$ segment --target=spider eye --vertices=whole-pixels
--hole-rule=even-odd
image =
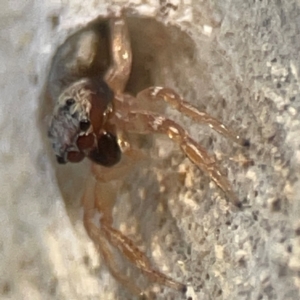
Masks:
[[[76,101],[72,98],[70,98],[66,100],[66,106],[70,106],[74,104],[75,102]]]
[[[58,163],[61,164],[66,164],[66,162],[64,158],[60,156],[57,155],[56,158]]]
[[[90,125],[90,121],[88,120],[81,120],[79,126],[80,126],[80,130],[85,132],[86,131],[89,129]]]

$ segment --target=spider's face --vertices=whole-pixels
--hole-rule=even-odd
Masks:
[[[107,143],[107,139],[108,133],[102,132],[102,128],[111,109],[111,103],[113,98],[113,94],[106,83],[91,79],[83,79],[73,84],[64,91],[60,96],[54,108],[51,122],[49,128],[48,134],[51,141],[53,149],[57,158],[58,163],[79,162],[84,159],[85,156],[90,157],[93,161],[93,157],[97,157],[97,150],[99,147],[99,141],[101,140]],[[107,138],[103,140],[103,135]]]

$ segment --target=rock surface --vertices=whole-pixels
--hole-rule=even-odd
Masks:
[[[159,269],[176,279],[189,284],[189,299],[300,299],[300,199],[299,195],[300,137],[299,54],[300,8],[298,1],[253,1],[247,0],[201,1],[197,0],[95,1],[86,2],[75,0],[62,3],[27,1],[1,1],[1,43],[0,60],[2,100],[0,106],[1,149],[0,244],[0,299],[133,299],[111,276],[84,231],[81,219],[79,202],[89,164],[56,166],[46,135],[47,119],[45,112],[48,108],[44,98],[44,89],[52,58],[57,48],[70,35],[97,18],[127,6],[134,56],[133,76],[127,89],[133,93],[152,84],[173,87],[190,102],[221,120],[251,142],[250,149],[245,149],[233,144],[204,126],[195,124],[169,109],[165,111],[174,119],[183,123],[196,140],[216,155],[238,195],[244,202],[244,207],[240,212],[229,206],[223,194],[207,177],[188,161],[172,143],[160,137],[152,141],[152,147],[148,151],[150,160],[125,178],[115,210],[115,226],[119,227],[143,249]],[[157,299],[188,299],[170,290],[157,287]],[[143,283],[143,276],[132,268],[129,274],[135,281]]]

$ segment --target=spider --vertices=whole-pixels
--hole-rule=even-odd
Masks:
[[[151,104],[165,102],[194,121],[205,124],[224,136],[241,145],[247,145],[247,141],[234,133],[216,119],[188,103],[173,90],[165,87],[150,87],[142,91],[135,97],[124,92],[131,71],[132,57],[129,35],[125,18],[121,16],[113,16],[107,23],[85,29],[69,38],[58,50],[54,58],[49,77],[49,93],[54,102],[54,107],[48,133],[58,164],[64,164],[68,162],[77,163],[87,158],[91,161],[92,179],[88,181],[82,200],[84,212],[84,225],[88,234],[99,250],[113,276],[136,295],[140,295],[144,292],[121,272],[114,258],[112,248],[116,248],[151,281],[184,292],[187,285],[176,281],[154,268],[146,255],[136,247],[133,241],[113,227],[112,211],[115,200],[115,183],[122,180],[128,169],[128,158],[134,158],[140,154],[126,140],[126,133],[130,132],[142,134],[164,134],[177,144],[192,163],[205,172],[225,193],[230,200],[237,206],[241,205],[226,176],[223,175],[214,158],[177,123],[156,112],[143,109],[139,104],[141,99]]]

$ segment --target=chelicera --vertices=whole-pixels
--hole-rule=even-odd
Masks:
[[[131,71],[132,57],[129,37],[125,19],[121,17],[112,17],[107,25],[101,25],[88,28],[71,37],[59,48],[53,62],[49,77],[49,93],[54,102],[54,108],[49,128],[49,136],[58,163],[63,164],[70,162],[76,163],[88,158],[92,163],[92,174],[82,199],[84,211],[84,224],[87,232],[99,250],[113,276],[135,294],[139,295],[144,292],[120,271],[114,259],[112,248],[117,249],[152,281],[180,291],[186,291],[186,285],[176,281],[155,269],[146,255],[135,246],[133,241],[113,227],[112,211],[116,195],[114,183],[121,180],[128,168],[127,158],[139,156],[138,152],[126,139],[126,133],[153,134],[162,134],[167,136],[177,144],[189,159],[212,179],[235,205],[240,206],[240,202],[233,190],[227,177],[223,175],[214,158],[177,123],[156,112],[143,109],[139,104],[139,99],[151,103],[165,102],[183,114],[197,122],[206,124],[222,135],[243,146],[248,145],[247,141],[241,138],[216,119],[188,103],[173,90],[163,87],[151,87],[142,91],[135,97],[124,92]],[[105,49],[104,43],[109,44],[109,50]]]

